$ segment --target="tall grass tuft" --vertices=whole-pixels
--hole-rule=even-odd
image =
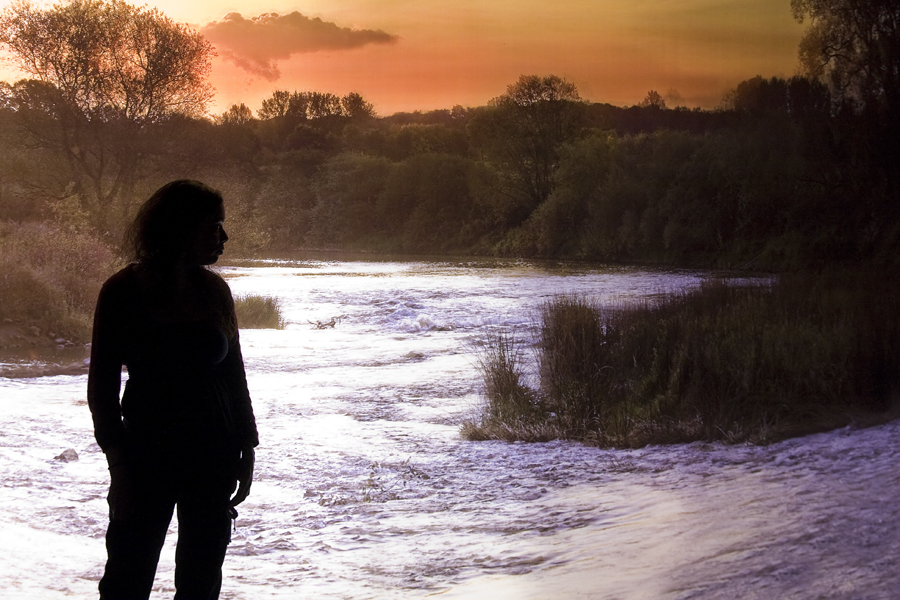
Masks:
[[[608,394],[605,388],[604,369],[606,364],[603,315],[599,309],[583,297],[562,296],[542,305],[539,311],[540,327],[540,339],[538,356],[541,394],[548,409],[560,419],[566,421],[566,427],[577,427],[590,428],[602,419]]]
[[[784,275],[770,285],[738,285],[715,280],[703,284],[699,289],[671,295],[660,300],[605,307],[584,298],[560,297],[545,304],[540,311],[538,351],[539,388],[531,392],[537,409],[529,415],[529,427],[552,427],[556,437],[583,439],[606,445],[631,445],[699,439],[754,440],[763,441],[844,425],[852,420],[882,415],[894,405],[900,393],[900,289],[884,273],[844,272],[821,275]],[[527,430],[518,439],[532,439]],[[497,401],[488,394],[487,404]]]
[[[279,301],[276,297],[256,295],[240,295],[235,297],[235,309],[239,326],[243,329],[284,329],[285,323],[281,313]]]
[[[537,393],[525,384],[525,349],[522,342],[509,332],[493,331],[478,352],[478,366],[483,378],[485,402],[480,421],[468,420],[462,424],[462,434],[466,439],[477,440],[495,439],[539,441],[547,441],[556,437],[552,428],[543,423],[541,418],[545,411],[539,404]]]

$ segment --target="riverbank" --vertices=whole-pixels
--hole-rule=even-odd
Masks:
[[[14,362],[0,362],[0,378],[15,379],[24,379],[65,375],[78,375],[87,374],[89,367],[89,362],[85,359],[80,361],[66,362],[55,362],[39,359],[34,362],[23,361],[18,363]]]
[[[0,378],[18,379],[59,375],[75,375],[87,373],[90,350],[89,344],[77,343],[62,337],[51,331],[43,332],[36,326],[8,321],[0,324]]]

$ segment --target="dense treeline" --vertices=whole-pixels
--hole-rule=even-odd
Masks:
[[[55,111],[43,110],[39,86],[28,80],[6,87],[0,114],[0,219],[18,221],[53,220],[115,241],[137,204],[162,182],[177,177],[200,178],[226,192],[234,241],[243,253],[276,252],[304,248],[446,253],[476,253],[599,260],[770,267],[800,266],[835,260],[894,260],[898,231],[895,165],[886,159],[879,122],[870,115],[837,105],[825,85],[798,76],[789,80],[755,78],[740,84],[717,111],[667,109],[656,104],[626,108],[582,102],[571,84],[552,76],[522,78],[487,106],[378,117],[362,96],[278,91],[255,112],[237,105],[215,120],[178,115],[143,125],[135,137],[128,123],[105,122],[92,133],[93,147],[83,144],[81,163],[58,149],[62,130]],[[139,157],[115,146],[125,144],[140,147]],[[104,161],[105,172],[92,168],[88,160]],[[128,162],[128,169],[110,167],[119,160]]]
[[[240,104],[211,119],[207,111],[214,92],[207,81],[214,49],[200,34],[152,9],[110,0],[70,0],[45,9],[22,1],[0,11],[0,41],[30,78],[0,85],[0,257],[19,274],[0,279],[0,318],[16,320],[26,304],[14,290],[52,288],[68,300],[52,328],[87,320],[78,307],[93,288],[73,292],[69,274],[96,287],[102,277],[85,264],[66,274],[45,270],[33,239],[75,240],[90,259],[114,247],[138,205],[161,184],[175,178],[201,179],[222,190],[227,198],[232,254],[270,254],[307,248],[432,253],[463,253],[776,269],[858,262],[897,266],[900,237],[900,6],[885,0],[792,0],[795,17],[811,22],[799,50],[803,74],[789,79],[756,77],[738,84],[714,111],[671,107],[652,89],[642,103],[626,108],[583,101],[574,85],[556,76],[523,76],[485,106],[377,116],[373,106],[358,93],[277,90],[256,109]]]
[[[24,1],[0,11],[0,41],[30,78],[0,88],[0,221],[45,221],[111,242],[117,239],[138,204],[163,182],[182,177],[201,179],[221,189],[228,197],[234,248],[244,253],[272,253],[305,247],[436,253],[470,253],[689,264],[783,267],[856,260],[894,262],[899,223],[897,195],[900,119],[900,8],[885,0],[845,1],[792,0],[795,17],[811,21],[799,51],[804,77],[745,80],[728,94],[718,110],[669,109],[656,90],[630,109],[583,101],[574,85],[556,76],[523,76],[485,106],[376,117],[374,107],[358,93],[277,90],[255,110],[241,103],[212,119],[206,116],[213,92],[208,80],[214,48],[200,34],[154,10],[114,0],[71,0],[45,9]]]

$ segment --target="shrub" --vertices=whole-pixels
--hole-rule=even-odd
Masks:
[[[52,225],[32,223],[17,224],[5,222],[0,224],[0,318],[29,327],[36,327],[43,333],[53,333],[79,343],[89,341],[93,308],[101,285],[115,268],[114,254],[110,248],[87,234]]]
[[[521,346],[512,335],[497,332],[490,338],[479,361],[479,367],[484,376],[485,394],[490,400],[488,407],[487,417],[492,420],[514,420],[531,416],[535,410],[535,395],[523,382],[523,351]]]
[[[276,297],[255,295],[243,295],[235,297],[235,309],[240,329],[283,329],[285,325],[281,312],[279,301]]]
[[[770,284],[742,285],[713,280],[698,289],[628,305],[604,307],[583,298],[561,297],[545,304],[540,313],[538,356],[540,383],[531,422],[551,425],[557,437],[584,439],[606,445],[627,445],[696,439],[765,440],[842,425],[858,417],[886,414],[900,390],[900,291],[885,274],[861,272],[820,275],[785,275]],[[519,439],[532,439],[527,431]]]

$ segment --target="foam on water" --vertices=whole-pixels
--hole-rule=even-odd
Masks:
[[[289,324],[285,330],[241,331],[250,386],[260,429],[257,475],[250,498],[242,505],[227,563],[222,598],[445,598],[898,598],[898,519],[900,427],[893,423],[865,430],[843,430],[760,447],[700,443],[635,450],[601,450],[570,443],[518,444],[461,441],[457,425],[478,407],[479,382],[473,349],[491,328],[529,329],[536,307],[556,292],[583,293],[611,301],[697,285],[701,274],[540,266],[523,263],[350,263],[309,261],[224,270],[235,293],[275,294],[281,301]],[[0,381],[0,596],[7,598],[93,597],[103,565],[107,475],[104,457],[93,441],[83,376]],[[153,599],[172,597],[174,534],[163,551]],[[53,460],[67,447],[79,453],[78,462]],[[315,329],[308,323],[340,317],[334,328]]]

